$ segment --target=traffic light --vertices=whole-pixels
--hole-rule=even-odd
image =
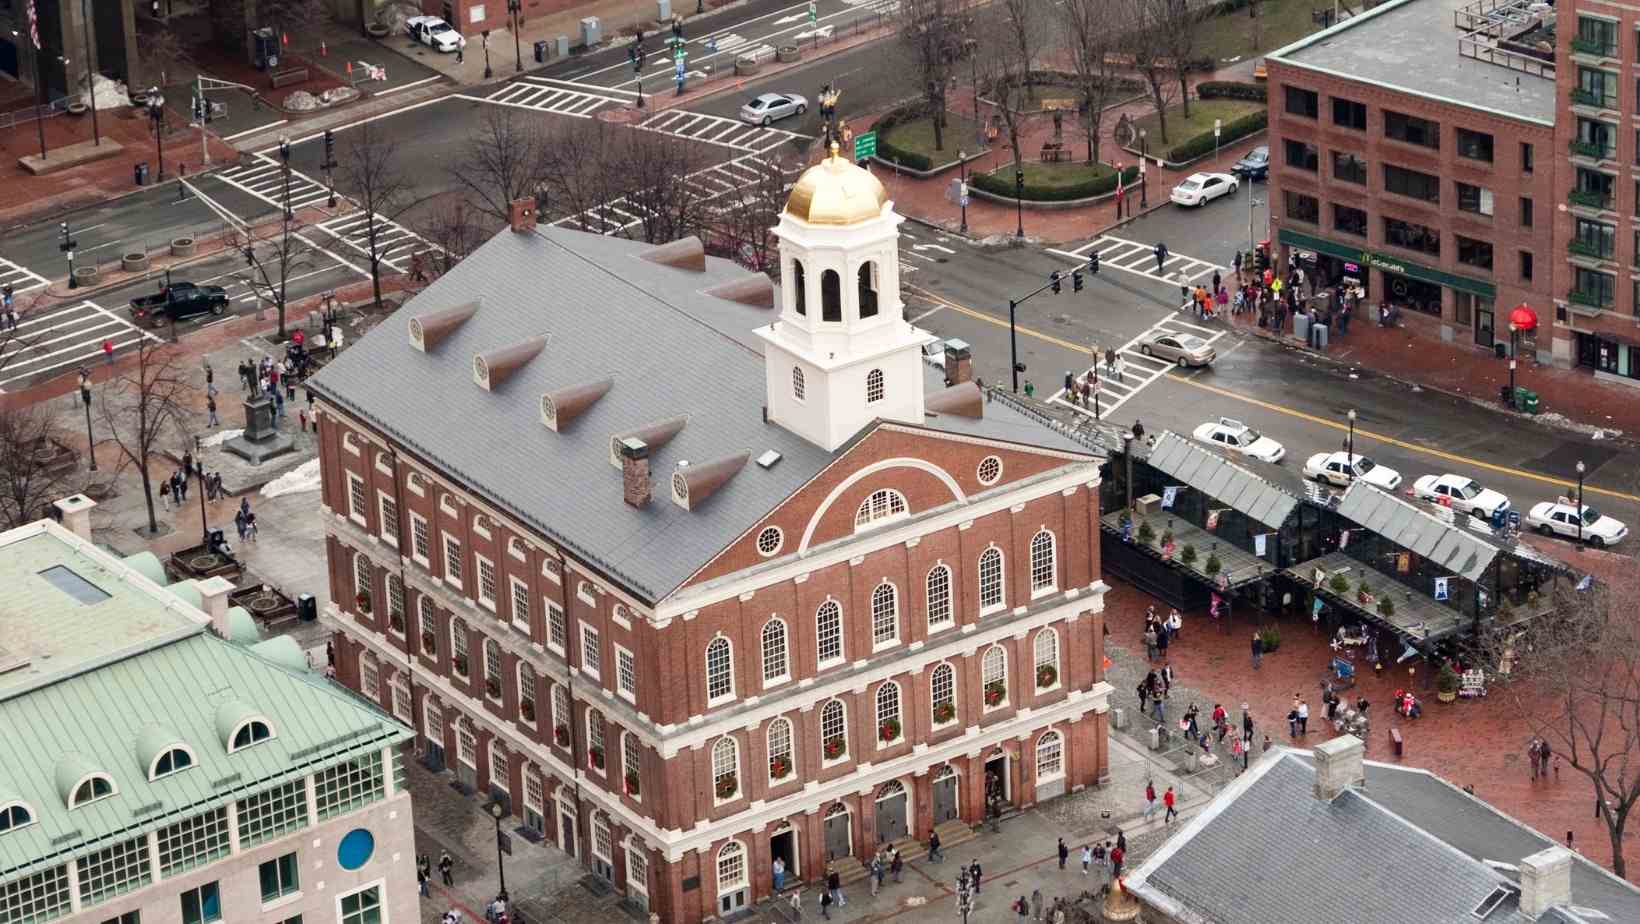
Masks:
[[[1100,267],[1100,254],[1096,251],[1090,254],[1089,259],[1089,270],[1092,275],[1097,275]]]
[[[1084,289],[1084,278],[1081,270],[1073,270],[1072,275],[1073,287],[1073,291],[1080,292]]]
[[[332,129],[326,129],[323,134],[324,154],[324,161],[326,165],[334,164],[334,135]]]
[[[1057,271],[1050,273],[1050,282],[1051,288],[1054,294],[1060,294],[1062,289],[1061,282],[1061,274]]]

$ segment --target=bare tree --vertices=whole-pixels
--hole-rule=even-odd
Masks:
[[[164,438],[178,426],[185,412],[183,397],[194,389],[181,365],[182,354],[173,344],[144,338],[137,343],[130,369],[105,382],[98,397],[99,413],[121,457],[120,466],[134,466],[141,476],[151,535],[159,532],[153,497],[151,462]]]
[[[330,18],[330,5],[324,0],[209,0],[210,23],[217,43],[226,49],[244,48],[247,63],[253,63],[255,50],[253,30],[264,27],[273,29],[277,41],[289,34],[307,35],[312,33],[314,26]]]
[[[788,160],[767,160],[752,158],[741,162],[756,171],[753,180],[737,187],[713,205],[714,225],[719,239],[733,257],[752,269],[767,272],[774,268],[778,242],[772,233],[784,205],[791,176],[796,166]]]
[[[605,163],[604,173],[622,178],[628,186],[623,198],[638,219],[628,230],[638,230],[647,244],[663,243],[700,232],[706,220],[705,203],[713,193],[693,175],[708,167],[701,146],[688,144],[670,136],[644,131],[629,131],[622,134],[617,157]]]
[[[996,103],[995,112],[1006,130],[1015,168],[1019,169],[1023,163],[1020,136],[1025,127],[1027,99],[1026,76],[1030,62],[1021,57],[1022,43],[1017,40],[1016,30],[1021,24],[1014,21],[1015,5],[1025,0],[1005,0],[1000,4],[995,4],[978,11],[975,33],[977,37],[971,51],[975,56],[977,78]]]
[[[447,272],[490,237],[498,223],[493,217],[473,207],[467,194],[458,191],[449,193],[427,200],[417,212],[421,217],[411,222],[415,231],[436,247],[432,257],[435,271],[441,274]]]
[[[168,86],[179,81],[193,64],[177,33],[166,27],[143,32],[135,56],[129,85],[131,90]]]
[[[1091,164],[1098,160],[1103,113],[1118,82],[1113,54],[1118,44],[1110,19],[1113,13],[1109,0],[1065,0],[1060,12],[1062,23],[1060,36],[1072,61],[1077,85],[1080,119],[1087,141],[1087,161]]]
[[[1188,0],[1150,0],[1156,7],[1157,23],[1168,68],[1178,86],[1182,115],[1187,120],[1190,115],[1189,75],[1196,53],[1202,20],[1202,11],[1190,6]]]
[[[966,18],[952,13],[949,8],[960,5],[954,0],[900,0],[898,11],[900,26],[897,35],[904,52],[902,59],[915,75],[915,82],[932,122],[935,150],[943,150],[944,133],[947,123],[947,89],[951,82],[955,65],[961,58],[967,37]]]
[[[618,199],[626,192],[627,185],[610,166],[616,146],[615,135],[617,128],[595,120],[571,125],[547,138],[541,149],[541,186],[545,193],[550,214],[570,219],[572,224],[597,233],[609,233],[623,229],[626,224]]]
[[[472,206],[500,222],[509,221],[511,203],[520,198],[534,195],[545,171],[547,140],[538,123],[528,121],[510,107],[487,107],[477,133],[463,149],[462,153],[447,172],[458,188],[467,192]]]
[[[1164,85],[1171,82],[1172,74],[1167,57],[1169,50],[1169,40],[1165,33],[1166,19],[1162,7],[1171,0],[1128,0],[1126,12],[1130,27],[1123,33],[1122,46],[1132,60],[1132,65],[1147,85],[1159,123],[1159,132],[1163,142],[1168,141],[1167,120]]]
[[[0,407],[0,519],[8,529],[37,519],[45,505],[65,493],[74,466],[61,464],[57,438],[60,427],[44,403]]]
[[[410,179],[401,169],[396,157],[397,145],[373,127],[373,122],[363,122],[348,137],[348,143],[342,146],[338,167],[344,188],[358,199],[365,213],[362,242],[367,254],[372,282],[374,305],[379,309],[382,300],[381,267],[387,243],[384,236],[405,212],[418,203]]]
[[[276,311],[278,339],[284,339],[286,332],[288,297],[288,283],[297,271],[309,265],[318,249],[300,233],[302,224],[288,212],[282,215],[278,228],[259,239],[250,226],[232,226],[226,235],[227,243],[244,260],[245,268],[234,273],[237,280],[247,286],[259,301],[272,304]]]
[[[1627,877],[1623,850],[1626,824],[1640,797],[1640,578],[1626,571],[1612,583],[1579,592],[1561,587],[1556,594],[1556,607],[1536,620],[1524,636],[1493,644],[1496,654],[1515,663],[1505,695],[1566,765],[1587,778],[1593,789],[1596,816],[1606,825],[1612,851],[1612,871],[1619,877]]]
[[[1039,0],[1002,0],[1003,15],[1000,24],[1006,28],[1007,40],[1014,59],[1012,65],[1023,85],[1025,98],[1034,101],[1036,97],[1034,65],[1046,32],[1045,5]]]

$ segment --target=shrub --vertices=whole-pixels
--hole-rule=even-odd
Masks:
[[[1198,557],[1197,551],[1193,544],[1186,544],[1181,551],[1180,558],[1183,564],[1188,566],[1194,564]]]
[[[1155,538],[1155,532],[1149,523],[1147,519],[1141,519],[1138,531],[1138,538],[1140,542],[1149,545]]]
[[[1175,541],[1175,535],[1171,529],[1166,529],[1162,535],[1162,543],[1164,546],[1172,543]]]
[[[1266,653],[1274,652],[1280,647],[1281,641],[1281,634],[1278,626],[1268,626],[1261,630],[1259,634],[1262,642],[1263,651]]]
[[[1068,201],[1094,197],[1113,192],[1116,185],[1116,176],[1114,172],[1080,183],[1063,186],[1043,187],[1027,183],[1024,189],[1023,198],[1029,201]],[[1005,177],[992,174],[975,173],[970,175],[969,182],[972,187],[991,194],[1011,199],[1015,196],[1014,182],[1011,175]],[[1123,170],[1125,184],[1130,185],[1138,181],[1138,166],[1129,166]]]
[[[927,114],[921,105],[913,105],[893,110],[878,120],[872,127],[878,134],[877,156],[883,159],[909,169],[919,171],[929,171],[933,165],[931,159],[925,155],[896,147],[888,139],[888,134],[896,125],[921,118]]]
[[[1267,88],[1261,84],[1230,81],[1204,81],[1196,86],[1198,99],[1230,99],[1267,102]]]
[[[1267,112],[1257,111],[1233,120],[1222,126],[1222,135],[1216,143],[1214,133],[1209,130],[1185,141],[1169,150],[1165,156],[1168,162],[1181,163],[1193,160],[1212,151],[1217,147],[1227,146],[1244,137],[1264,129],[1267,124]]]
[[[1341,596],[1347,593],[1349,585],[1347,579],[1341,574],[1334,574],[1329,583],[1330,589],[1337,595]]]
[[[1459,676],[1452,666],[1451,661],[1443,663],[1437,675],[1436,680],[1437,689],[1444,694],[1454,694],[1458,691],[1460,684]]]
[[[1394,604],[1390,597],[1386,596],[1378,602],[1378,612],[1386,618],[1394,616]]]
[[[1204,566],[1204,572],[1209,576],[1216,576],[1222,569],[1222,564],[1215,554],[1211,552]]]

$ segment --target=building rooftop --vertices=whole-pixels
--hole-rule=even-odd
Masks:
[[[0,534],[0,696],[2,700],[50,680],[117,659],[161,640],[196,634],[209,621],[202,612],[145,578],[139,570],[105,553],[71,533],[41,521]]]
[[[1474,0],[1394,0],[1271,53],[1269,59],[1379,87],[1385,87],[1503,116],[1553,126],[1557,100],[1554,81],[1460,55],[1458,40],[1462,34],[1455,26],[1454,14]]]
[[[503,230],[337,357],[311,380],[316,393],[462,482],[464,487],[592,565],[642,599],[658,602],[835,459],[832,454],[765,418],[766,380],[761,342],[751,333],[777,317],[778,294],[757,304],[722,294],[761,279],[727,260],[677,256],[681,242],[657,246],[543,226],[530,234]],[[1090,450],[999,402],[987,402],[980,418],[931,413],[923,424],[931,429],[1091,456]],[[655,497],[642,509],[625,503],[622,478],[611,449],[613,438],[681,417],[684,425],[649,454]],[[687,510],[669,498],[671,477],[685,461],[696,466],[743,453],[756,460],[772,449],[780,457],[771,466],[747,462],[726,482]],[[507,347],[545,336],[544,346],[521,365],[491,368],[506,373],[505,382],[487,389],[475,384],[474,358],[501,357]],[[426,348],[416,348],[406,334],[412,319],[418,320]],[[543,396],[553,397],[555,426],[543,424]],[[942,386],[935,373],[924,392]]]

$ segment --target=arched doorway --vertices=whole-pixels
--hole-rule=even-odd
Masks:
[[[776,857],[784,862],[786,877],[793,879],[801,879],[800,856],[800,840],[794,828],[789,822],[774,830],[770,837],[770,863]]]
[[[888,844],[909,836],[908,817],[908,795],[903,784],[896,780],[888,782],[880,789],[876,799],[875,812],[877,843]]]
[[[559,847],[572,858],[578,856],[577,849],[577,813],[573,803],[561,795],[558,801],[559,825]]]
[[[825,846],[828,862],[852,855],[852,823],[851,814],[846,806],[838,802],[825,813],[824,824]]]
[[[935,775],[932,786],[933,823],[937,825],[957,818],[960,812],[959,791],[959,774],[953,766],[947,764]]]

